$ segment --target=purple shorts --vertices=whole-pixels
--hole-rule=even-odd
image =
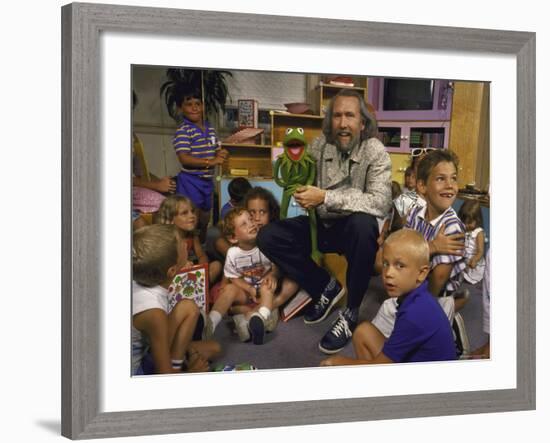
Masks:
[[[194,204],[198,208],[205,211],[209,211],[212,207],[212,197],[214,186],[213,180],[210,178],[205,179],[185,172],[181,172],[177,175],[176,186],[176,193],[188,197]]]

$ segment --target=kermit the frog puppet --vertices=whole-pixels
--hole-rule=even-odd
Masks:
[[[315,161],[306,151],[307,142],[302,128],[287,128],[283,141],[284,152],[278,156],[273,168],[273,173],[274,179],[278,186],[283,187],[283,192],[280,213],[280,218],[283,219],[287,217],[290,199],[299,187],[303,186],[312,185],[315,179],[316,169]],[[317,222],[315,210],[311,208],[308,211],[310,227],[312,248],[311,257],[318,265],[322,260],[322,255],[318,249],[317,242]]]

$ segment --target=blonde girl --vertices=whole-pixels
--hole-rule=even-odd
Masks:
[[[188,264],[208,264],[209,276],[209,281],[212,285],[220,277],[222,270],[222,264],[218,261],[209,262],[208,256],[204,251],[200,242],[198,230],[197,231],[198,218],[195,207],[190,199],[184,196],[178,195],[170,195],[162,203],[156,217],[156,222],[160,224],[174,224],[180,231],[186,243],[188,252]]]

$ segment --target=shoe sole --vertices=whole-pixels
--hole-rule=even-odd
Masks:
[[[330,304],[322,317],[313,321],[309,321],[304,318],[304,323],[307,324],[315,324],[323,321],[330,313],[332,309],[340,300],[345,294],[347,290],[343,287]]]
[[[265,333],[265,326],[263,321],[259,316],[254,316],[250,318],[248,327],[249,327],[250,334],[252,342],[256,345],[260,345],[264,343]]]
[[[321,344],[319,342],[318,348],[319,346],[319,350],[325,354],[331,355],[339,352],[344,349],[345,346],[341,348],[332,350],[327,349],[323,348]]]

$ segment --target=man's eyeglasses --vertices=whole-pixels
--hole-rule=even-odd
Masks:
[[[426,147],[428,148],[415,148],[411,149],[410,154],[413,157],[417,157],[427,153],[431,151],[437,150],[439,148]]]

